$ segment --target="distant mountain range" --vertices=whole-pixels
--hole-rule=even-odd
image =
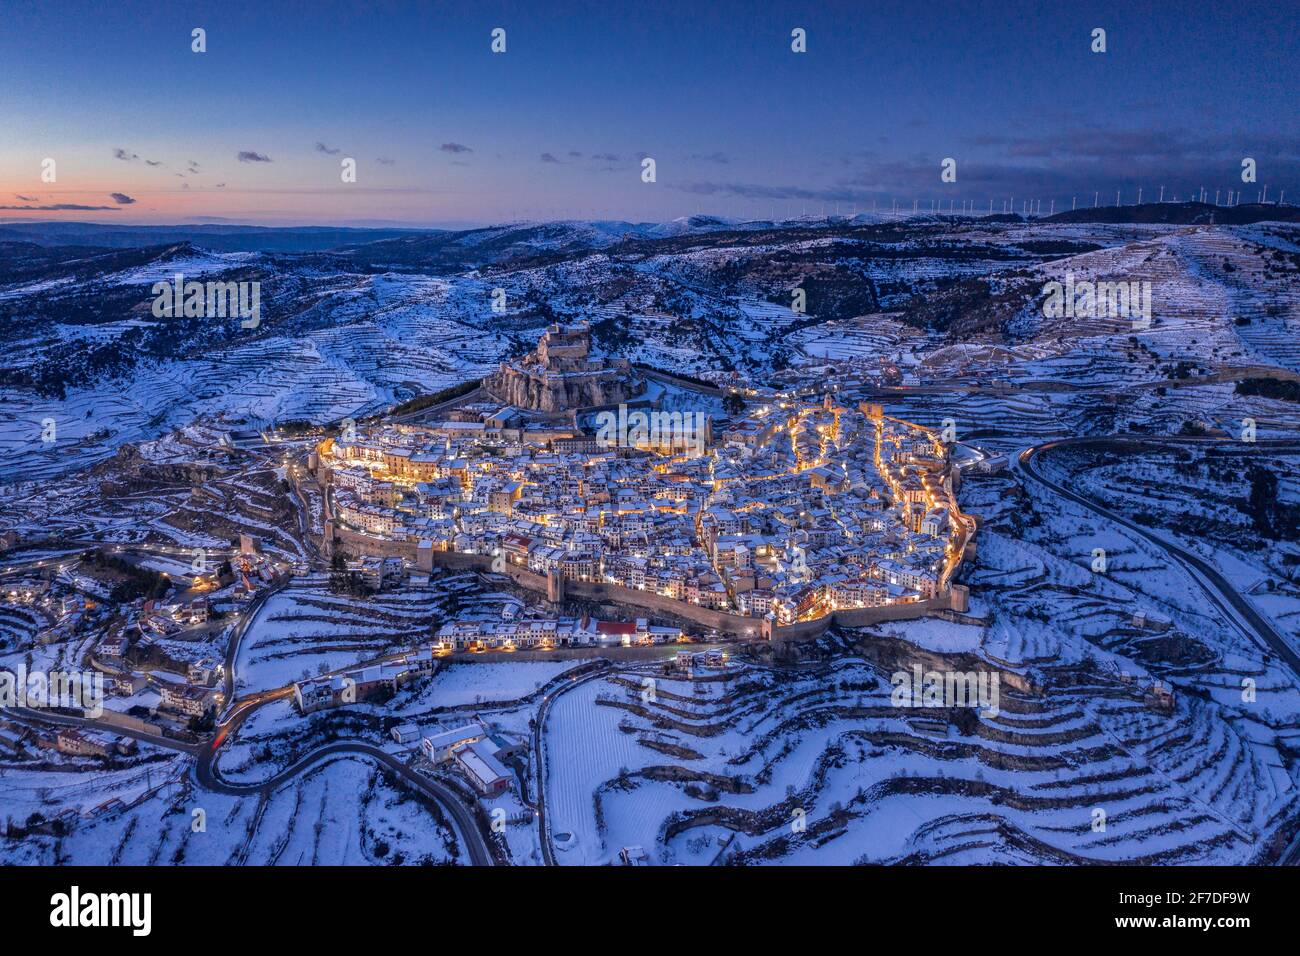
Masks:
[[[276,227],[214,223],[124,226],[82,222],[0,222],[0,242],[30,243],[40,246],[80,246],[89,249],[118,249],[186,243],[219,252],[253,251],[299,253],[337,250],[353,257],[377,261],[388,256],[394,264],[418,264],[422,267],[463,264],[470,260],[497,261],[521,254],[563,253],[605,248],[624,242],[722,232],[801,228],[839,229],[893,222],[973,221],[1011,223],[1028,221],[1015,213],[986,216],[944,216],[931,213],[900,217],[865,213],[854,216],[779,221],[733,219],[700,214],[657,223],[633,223],[619,220],[587,221],[517,222],[467,229],[319,226]],[[1300,222],[1300,207],[1271,204],[1244,204],[1230,207],[1194,202],[1091,207],[1058,213],[1037,221],[1072,223],[1126,223],[1186,225],[1215,223],[1240,225],[1267,221]],[[381,243],[387,244],[372,253],[359,253],[360,248]]]
[[[1226,206],[1195,202],[1175,203],[1150,203],[1139,205],[1105,206],[1067,211],[1047,217],[1047,221],[1070,223],[1128,223],[1189,225],[1202,224],[1241,225],[1270,221],[1281,222],[1300,222],[1300,207],[1271,204],[1246,204]]]
[[[118,227],[79,223],[0,226],[0,476],[51,474],[107,457],[123,442],[147,439],[200,418],[254,424],[286,419],[330,420],[373,411],[489,373],[501,359],[527,351],[548,322],[588,319],[598,347],[646,365],[704,379],[770,380],[791,370],[836,361],[866,370],[916,367],[931,375],[1009,375],[1002,365],[1062,382],[1105,373],[1117,381],[1160,374],[1168,362],[1200,367],[1228,361],[1300,370],[1300,228],[1280,221],[1204,228],[1200,215],[1235,211],[1192,203],[1081,211],[1045,219],[922,216],[892,221],[869,216],[774,223],[699,216],[664,223],[588,222],[514,223],[468,230],[286,229],[222,225]],[[1045,283],[1069,271],[1078,277],[1154,283],[1155,319],[1135,354],[1128,322],[1047,321],[1035,305]],[[228,319],[153,317],[151,286],[178,273],[189,279],[260,283],[262,321],[255,330]],[[35,439],[44,418],[56,419],[68,440],[48,449]],[[1292,207],[1242,207],[1241,214],[1292,213]],[[1133,214],[1174,216],[1176,222],[1129,221]],[[791,308],[794,289],[804,291],[804,311]],[[504,312],[491,308],[495,289],[504,294]]]
[[[347,228],[343,227],[271,227],[215,224],[122,226],[79,222],[0,222],[0,241],[24,241],[44,245],[75,245],[105,248],[127,248],[188,242],[216,251],[257,251],[300,252],[326,250],[345,244],[395,238],[401,236],[426,234],[432,230]]]

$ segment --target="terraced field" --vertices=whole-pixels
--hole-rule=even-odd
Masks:
[[[275,688],[323,671],[331,671],[410,648],[429,639],[444,615],[445,591],[410,589],[359,599],[329,593],[327,575],[314,574],[294,578],[288,586],[267,601],[241,643],[236,665],[237,685],[241,693]]]
[[[897,622],[842,634],[848,653],[827,664],[776,670],[754,662],[727,673],[701,672],[693,678],[645,667],[580,683],[553,703],[545,727],[548,824],[559,863],[609,863],[623,846],[642,845],[661,863],[1228,863],[1267,862],[1300,803],[1293,754],[1300,743],[1300,703],[1295,676],[1203,602],[1186,599],[1195,582],[1150,543],[1067,503],[1025,491],[1011,475],[968,479],[962,490],[963,510],[982,516],[976,556],[962,571],[972,593],[972,615],[963,621]],[[1000,698],[995,709],[897,707],[891,677],[916,665],[925,671],[999,674]],[[1105,573],[1091,570],[1095,547],[1108,554]],[[1139,610],[1168,625],[1134,621]]]
[[[0,653],[30,647],[35,641],[37,633],[52,623],[48,615],[38,608],[26,604],[3,601],[0,605]]]
[[[753,670],[727,681],[659,680],[654,701],[645,702],[639,681],[613,677],[585,684],[556,703],[548,722],[549,808],[552,832],[576,835],[558,854],[561,863],[605,863],[625,844],[649,847],[660,862],[916,863],[921,862],[1245,862],[1254,852],[1260,835],[1294,799],[1246,739],[1194,705],[1170,718],[1151,712],[1119,679],[1079,665],[1043,667],[1032,693],[1003,689],[1000,714],[957,726],[948,713],[891,707],[889,682],[864,661],[845,660],[828,670],[794,676]]]
[[[76,825],[59,837],[39,830],[2,839],[7,862],[49,865],[74,861],[81,865],[344,865],[469,863],[463,847],[438,807],[411,794],[408,788],[366,759],[343,757],[324,762],[265,796],[233,797],[196,788],[187,770],[188,758],[172,755],[155,762],[147,773],[142,769],[64,775],[67,787],[60,787],[59,774],[5,772],[18,789],[0,803],[0,811],[24,821],[30,814],[17,812],[28,807],[48,818],[70,809],[82,815]]]

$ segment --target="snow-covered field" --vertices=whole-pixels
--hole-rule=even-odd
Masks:
[[[480,377],[532,343],[546,321],[588,318],[598,347],[638,362],[715,381],[819,391],[833,382],[850,400],[884,400],[889,414],[934,427],[951,418],[960,441],[1013,458],[1029,446],[1076,435],[1197,430],[1236,436],[1248,418],[1262,440],[1300,437],[1298,404],[1240,389],[1242,378],[1294,381],[1300,371],[1300,238],[1294,225],[1194,227],[919,220],[888,228],[865,216],[839,225],[566,223],[469,233],[425,262],[403,243],[319,258],[176,249],[85,281],[43,278],[0,289],[15,321],[4,339],[11,382],[3,392],[0,450],[0,530],[23,542],[4,557],[13,578],[41,576],[102,606],[108,591],[79,565],[81,551],[100,544],[183,581],[194,548],[225,555],[244,532],[299,574],[261,607],[235,659],[236,697],[410,650],[453,614],[495,620],[522,612],[521,600],[472,574],[434,574],[430,582],[360,600],[332,592],[312,535],[321,533],[320,494],[305,482],[306,513],[285,487],[287,461],[306,456],[305,438],[249,454],[222,443],[227,432],[294,418],[326,423]],[[737,654],[740,666],[691,676],[624,660],[598,676],[565,676],[584,660],[538,661],[498,654],[448,665],[389,700],[301,716],[286,697],[261,706],[222,746],[224,779],[255,787],[330,740],[362,740],[406,761],[421,757],[387,733],[399,721],[429,734],[473,719],[528,745],[542,712],[546,836],[536,830],[535,753],[492,806],[506,811],[505,846],[516,864],[542,863],[542,838],[561,864],[610,864],[624,847],[643,846],[654,863],[1269,863],[1275,837],[1299,813],[1300,677],[1241,623],[1227,617],[1179,562],[1137,533],[1058,496],[1015,469],[996,476],[963,475],[961,505],[982,522],[960,579],[971,587],[971,612],[833,634],[797,662]],[[0,752],[4,863],[255,864],[468,862],[441,813],[363,756],[338,754],[258,796],[227,797],[198,788],[190,756],[144,744],[137,756],[106,759]],[[1297,455],[1275,447],[1227,456],[1157,452],[1094,456],[1054,449],[1039,459],[1046,475],[1207,560],[1300,651]],[[260,275],[268,284],[262,329],[162,326],[139,307],[151,281],[175,273]],[[0,666],[82,668],[113,616],[110,611],[45,641],[61,611],[13,599],[0,602]],[[1046,317],[1039,289],[1068,272],[1076,279],[1151,282],[1152,321]],[[890,676],[913,667],[999,675],[997,713],[894,706]],[[175,661],[221,656],[234,620],[156,642]],[[652,379],[646,387],[667,407],[728,414],[723,400]],[[50,313],[65,296],[80,304],[55,324],[33,327],[24,316]],[[154,686],[110,706],[148,710],[159,700]],[[813,310],[790,309],[791,289],[808,285]],[[507,291],[506,314],[491,311],[494,288]]]
[[[431,589],[382,594],[363,599],[331,594],[321,581],[297,580],[269,599],[260,610],[241,643],[235,666],[237,688],[241,693],[278,688],[316,674],[339,669],[410,649],[431,636],[432,623],[439,612],[439,593]]]
[[[124,805],[80,821],[59,839],[36,833],[18,841],[6,840],[6,863],[79,865],[371,865],[469,862],[465,851],[442,816],[365,758],[343,756],[317,766],[262,799],[256,796],[234,797],[196,789],[181,769],[181,758],[172,758],[171,777],[162,784],[163,772],[155,768],[151,791],[145,791],[141,773],[80,773],[75,784],[96,806],[116,796]],[[55,804],[59,808],[77,805],[59,789]],[[6,799],[3,809],[18,819],[16,806]],[[60,787],[56,779],[47,786]]]

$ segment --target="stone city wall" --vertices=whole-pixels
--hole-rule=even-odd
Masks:
[[[564,595],[584,600],[613,603],[677,616],[728,635],[743,638],[756,638],[762,634],[763,620],[704,607],[651,592],[604,582],[588,582],[564,579]],[[424,571],[436,566],[450,569],[492,572],[491,556],[425,549],[422,553],[415,541],[390,541],[336,526],[334,530],[335,547],[342,546],[349,554],[404,558]],[[952,607],[952,596],[946,592],[934,598],[913,603],[835,611],[830,615],[815,620],[774,627],[773,640],[805,640],[821,636],[833,622],[844,627],[861,627],[885,621],[918,619]],[[521,587],[543,594],[547,593],[547,577],[507,562],[502,571]],[[420,557],[425,554],[430,567],[422,567]]]

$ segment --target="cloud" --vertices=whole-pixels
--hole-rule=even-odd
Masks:
[[[138,154],[128,149],[122,148],[114,148],[112,151],[114,157],[119,160],[126,162],[136,162],[142,159]],[[161,161],[147,159],[143,159],[143,162],[150,167],[158,167],[166,165]]]
[[[388,157],[378,157],[375,161],[381,165],[390,166],[394,165],[396,161],[392,158]]]
[[[216,184],[215,187],[216,188],[220,189],[225,188],[226,184],[225,182],[221,182]]]
[[[318,152],[330,155],[336,155],[341,152],[341,148],[332,147],[328,146],[322,142],[318,141],[315,144],[315,150]]]
[[[187,163],[188,170],[192,173],[198,173],[201,167],[196,161],[190,160]]]
[[[137,201],[128,195],[118,192],[114,192],[109,195],[118,205],[126,205],[133,204]]]
[[[593,154],[591,158],[595,160],[607,162],[617,162],[620,157],[616,154],[610,153],[601,153]]]
[[[447,142],[440,145],[439,149],[444,152],[456,154],[467,153],[474,152],[471,148],[462,144],[454,142]]]
[[[269,163],[273,161],[269,156],[255,151],[239,151],[236,155],[238,161],[242,163]]]
[[[549,152],[541,153],[540,160],[541,162],[546,163],[557,164],[562,162]]]
[[[1087,124],[1037,131],[1032,135],[986,134],[970,137],[937,155],[862,164],[844,185],[870,187],[898,196],[933,197],[940,193],[939,159],[950,156],[957,160],[957,184],[944,187],[944,192],[967,197],[1063,197],[1097,191],[1103,196],[1121,188],[1124,202],[1132,202],[1136,188],[1145,187],[1145,199],[1158,197],[1160,185],[1168,186],[1166,196],[1185,193],[1191,188],[1239,188],[1242,157],[1269,157],[1270,174],[1276,181],[1293,180],[1300,175],[1300,137],[1282,134],[1204,134],[1190,129],[1115,129]]]
[[[1248,155],[1268,164],[1269,180],[1277,182],[1300,180],[1300,137],[1285,133],[1244,135],[1239,133],[1207,134],[1191,129],[1106,129],[1086,124],[1042,130],[1026,136],[1014,130],[962,138],[931,154],[881,156],[870,150],[855,151],[832,166],[843,171],[822,182],[789,183],[729,180],[698,180],[670,184],[670,188],[695,195],[735,197],[757,201],[787,200],[832,203],[897,202],[908,209],[916,199],[924,210],[936,200],[975,201],[975,209],[987,209],[991,198],[996,212],[1008,198],[1041,199],[1045,213],[1054,198],[1057,210],[1092,204],[1096,192],[1100,202],[1114,203],[1117,189],[1124,203],[1134,202],[1141,187],[1144,201],[1155,201],[1164,185],[1166,198],[1185,197],[1205,187],[1211,200],[1216,189],[1240,188],[1241,159]],[[957,182],[949,185],[940,181],[941,160],[950,156],[957,160]],[[1256,189],[1246,188],[1247,197],[1253,199]]]
[[[720,152],[714,152],[707,154],[693,154],[688,157],[690,160],[723,164],[729,164],[730,160],[726,155]]]
[[[98,206],[64,203],[59,204],[37,205],[6,205],[0,206],[0,211],[90,211],[117,210],[117,206]]]
[[[583,158],[583,153],[579,151],[574,150],[570,150],[568,154],[570,158]]]
[[[16,199],[25,202],[37,202],[39,198],[32,196],[27,196],[19,194],[14,194]]]

